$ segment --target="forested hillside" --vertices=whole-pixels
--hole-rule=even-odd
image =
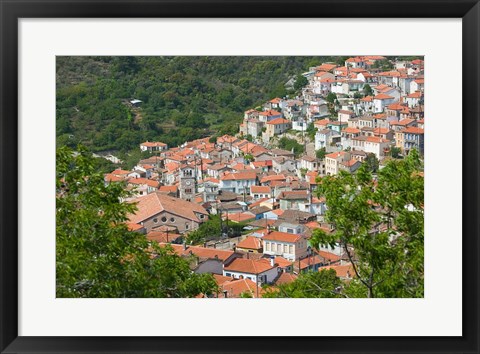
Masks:
[[[286,95],[285,83],[291,78],[324,61],[335,61],[342,63],[343,57],[201,57],[57,57],[57,101],[56,120],[57,146],[82,143],[94,151],[112,150],[127,151],[137,148],[139,143],[148,140],[160,140],[171,146],[176,146],[186,141],[214,134],[228,133],[232,134],[237,132],[245,110],[258,105],[273,97]],[[139,108],[132,108],[126,103],[133,98],[143,101]]]

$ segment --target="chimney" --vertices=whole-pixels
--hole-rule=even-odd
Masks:
[[[275,266],[275,262],[274,257],[270,257],[270,264],[273,268]]]
[[[183,250],[186,250],[187,248],[187,246],[185,242],[183,244]]]
[[[224,298],[227,298],[228,296],[228,291],[227,290],[223,290]]]

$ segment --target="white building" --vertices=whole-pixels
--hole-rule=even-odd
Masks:
[[[257,284],[269,284],[273,282],[279,273],[273,259],[252,259],[236,258],[229,263],[223,265],[223,276],[231,277],[237,279],[249,279]]]

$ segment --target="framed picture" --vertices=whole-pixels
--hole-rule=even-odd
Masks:
[[[479,2],[441,0],[356,2],[340,0],[287,2],[167,1],[1,1],[1,23],[1,220],[1,310],[0,349],[2,353],[53,352],[236,352],[427,352],[478,353],[479,252],[478,235]],[[90,252],[72,254],[76,235],[86,230],[115,236],[76,243]],[[120,272],[100,259],[111,257],[135,273]],[[376,220],[389,206],[399,218]],[[150,276],[165,268],[175,281]],[[395,200],[399,182],[410,192]],[[369,205],[361,215],[347,211]],[[409,257],[408,271],[396,273]],[[118,240],[124,238],[130,242],[127,249]],[[388,262],[374,265],[382,255]],[[92,215],[102,218],[91,226]],[[92,172],[90,162],[103,173]],[[123,208],[135,201],[136,209]]]

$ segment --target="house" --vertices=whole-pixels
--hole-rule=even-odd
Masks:
[[[258,161],[252,161],[250,164],[250,166],[254,169],[260,169],[264,172],[268,172],[272,170],[273,166],[273,164],[272,160],[262,160]]]
[[[321,65],[314,68],[315,71],[319,71],[332,72],[337,66],[336,64],[328,63],[322,63]]]
[[[283,111],[285,118],[286,118],[292,121],[298,119],[304,113],[305,107],[303,101],[299,100],[290,100],[288,101],[287,101]]]
[[[260,112],[254,109],[251,109],[244,112],[244,120],[246,120],[258,118]]]
[[[402,140],[403,142],[403,146],[396,146],[401,148],[402,152],[407,153],[412,149],[417,149],[420,154],[424,155],[424,131],[422,128],[414,127],[407,127],[400,132],[403,136]]]
[[[406,96],[405,101],[408,105],[409,108],[412,108],[418,105],[420,105],[419,104],[423,97],[423,93],[420,91],[415,91]]]
[[[256,200],[264,198],[271,198],[272,194],[271,188],[268,186],[256,186],[256,185],[250,187],[250,194],[254,200]]]
[[[355,275],[354,269],[351,263],[343,263],[345,264],[331,265],[318,268],[318,271],[326,271],[332,269],[336,272],[336,274],[340,279],[344,280],[348,280],[352,279]]]
[[[399,77],[399,83],[398,85],[402,94],[408,94],[413,91],[411,91],[411,85],[412,83],[415,79],[415,77],[407,75],[403,75]]]
[[[286,131],[291,128],[292,123],[289,120],[281,118],[277,118],[266,122],[266,130],[264,134],[264,141],[265,139],[265,135],[267,141],[277,135],[283,134]]]
[[[246,172],[229,173],[220,178],[220,189],[226,191],[232,192],[238,194],[247,193],[245,194],[250,194],[250,187],[258,184],[258,178],[256,172],[252,171],[244,171]]]
[[[347,119],[343,120],[345,121],[330,121],[327,125],[327,129],[330,129],[334,131],[339,134],[343,128],[347,127],[348,125]]]
[[[174,185],[165,185],[159,187],[159,192],[161,192],[171,196],[174,197],[178,198],[179,196],[179,191],[178,186]]]
[[[280,156],[281,157],[276,157],[272,159],[272,165],[273,171],[277,173],[281,173],[286,171],[290,172],[294,172],[296,169],[296,162],[293,158]]]
[[[338,111],[338,121],[341,122],[349,122],[347,121],[355,116],[355,112],[343,109]]]
[[[273,259],[254,259],[236,258],[223,266],[223,275],[237,279],[250,279],[253,283],[268,284],[272,283],[278,275],[278,271]]]
[[[172,197],[158,191],[138,198],[131,202],[136,203],[137,211],[133,214],[129,214],[128,218],[131,222],[143,225],[146,229],[147,233],[159,227],[164,225],[176,227],[181,234],[188,231],[197,229],[199,225],[208,219],[208,212],[201,206],[195,203]]]
[[[219,162],[219,164],[209,165],[207,168],[207,174],[212,177],[217,179],[231,171],[233,169],[224,164],[220,164]]]
[[[398,82],[399,78],[401,75],[399,71],[389,71],[387,72],[382,72],[378,74],[378,82],[385,85],[392,86],[398,86]]]
[[[322,164],[320,159],[315,158],[305,155],[300,158],[300,164],[299,168],[301,169],[305,169],[309,171],[316,171],[320,169],[321,169]]]
[[[339,170],[341,170],[345,171],[349,173],[353,173],[361,166],[361,162],[353,158],[349,159],[351,160],[343,161],[339,162],[338,167]]]
[[[395,101],[395,97],[383,93],[377,94],[379,95],[374,96],[373,103],[374,109],[374,113],[379,113],[384,111],[386,107]]]
[[[254,137],[256,137],[260,135],[264,126],[265,123],[261,121],[258,119],[252,119],[245,121],[246,127],[246,135],[250,135]]]
[[[312,84],[312,88],[313,92],[319,94],[323,95],[327,95],[330,92],[331,88],[331,82],[335,81],[335,77],[332,73],[323,71],[320,71],[316,72],[313,78]]]
[[[193,259],[192,266],[195,273],[199,274],[208,273],[222,275],[223,273],[223,268],[224,264],[229,263],[238,258],[242,257],[242,255],[233,251],[202,247],[198,246],[191,246],[184,244],[182,245],[170,244],[176,254],[182,257]]]
[[[328,154],[325,157],[325,166],[326,174],[329,175],[337,175],[340,169],[339,170],[339,165],[341,162],[345,162],[351,160],[351,155],[349,152],[341,151],[340,152],[336,152]]]
[[[373,112],[374,108],[374,104],[373,101],[374,97],[372,96],[367,96],[365,97],[360,99],[358,104],[355,105],[355,110],[358,116],[366,113],[369,112]]]
[[[293,234],[282,232],[277,231],[273,231],[266,234],[263,238],[263,250],[264,254],[275,256],[281,256],[286,259],[290,261],[294,261],[307,255],[307,241],[305,237],[299,234]]]
[[[314,127],[318,130],[322,130],[327,129],[328,123],[330,123],[330,120],[328,119],[321,119],[323,120],[318,120],[314,122]]]
[[[219,180],[218,183],[213,181],[205,181],[203,184],[203,200],[205,203],[208,202],[214,202],[216,201],[219,194]]]
[[[365,62],[363,58],[359,57],[351,57],[353,58],[348,58],[345,62],[345,67],[349,68],[365,68]]]
[[[388,151],[391,143],[390,140],[385,139],[375,136],[370,136],[365,138],[364,149],[365,153],[373,153],[379,160],[383,159],[386,154]]]
[[[350,147],[351,147],[352,143],[351,144],[351,139],[359,136],[361,132],[359,129],[351,127],[347,127],[342,130],[341,135],[341,143],[342,149],[346,149]]]
[[[280,118],[282,118],[282,113],[275,110],[268,110],[259,113],[258,118],[261,121],[265,123],[272,120]]]
[[[168,148],[167,144],[160,142],[148,142],[148,141],[140,144],[140,147],[141,151],[146,151],[150,152],[159,151],[163,151],[168,150]]]
[[[144,178],[132,178],[134,179],[130,179],[127,183],[127,187],[132,187],[136,196],[140,196],[152,193],[152,192],[157,191],[159,186],[159,182],[157,181],[151,180]]]
[[[264,291],[259,284],[254,282],[247,278],[242,278],[238,279],[227,277],[222,276],[222,280],[219,284],[220,291],[217,297],[220,298],[240,298],[243,296],[248,296],[252,298],[261,298]],[[218,284],[217,277],[216,279]]]
[[[280,209],[285,210],[299,210],[299,204],[309,200],[309,194],[308,190],[296,190],[292,191],[285,191],[280,193],[277,198],[280,202]]]
[[[339,132],[335,130],[329,129],[325,129],[316,132],[315,137],[315,150],[319,150],[325,148],[325,152],[330,152],[338,150],[338,146],[341,142],[341,136]]]
[[[282,222],[278,227],[278,230],[281,232],[299,235],[305,232],[305,227],[302,225],[298,224],[294,224],[286,222]]]
[[[424,90],[424,80],[423,78],[419,78],[414,80],[410,83],[410,92],[415,92],[419,91],[423,92]]]
[[[236,246],[236,251],[241,251],[251,253],[262,253],[263,251],[262,241],[258,237],[248,236],[246,238],[239,242]]]
[[[266,110],[282,110],[285,104],[285,101],[282,99],[277,97],[267,102],[265,105]]]

